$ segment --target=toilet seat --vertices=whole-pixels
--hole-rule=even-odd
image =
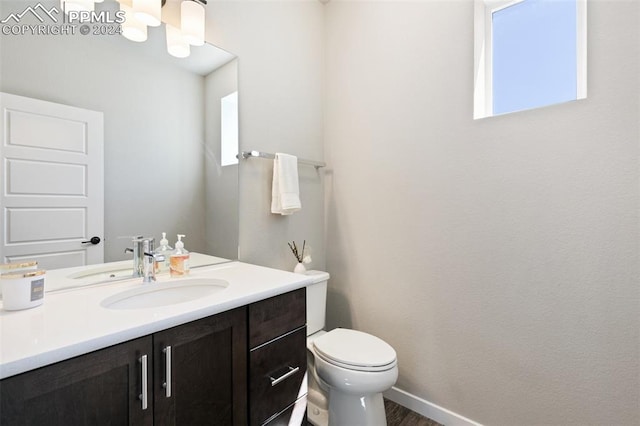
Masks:
[[[385,371],[394,368],[397,363],[396,352],[391,346],[382,340],[372,335],[360,331],[338,328],[322,335],[313,341],[313,346],[316,354],[330,364],[351,370],[370,372]]]

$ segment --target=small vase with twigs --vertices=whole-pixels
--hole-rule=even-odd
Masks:
[[[295,242],[287,243],[289,247],[294,255],[298,263],[297,264],[294,269],[294,273],[302,273],[302,274],[306,273],[306,269],[305,264],[312,262],[310,254],[305,255],[306,241],[304,239],[302,249],[300,252]]]

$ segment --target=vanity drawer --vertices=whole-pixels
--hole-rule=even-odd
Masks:
[[[249,347],[253,348],[306,324],[306,288],[303,288],[258,302],[254,303],[249,306]]]
[[[307,400],[306,396],[301,397],[293,404],[276,416],[267,422],[264,426],[305,426],[309,425],[306,412],[307,410]]]
[[[261,425],[296,401],[301,394],[306,394],[307,389],[301,389],[307,365],[306,350],[306,327],[304,326],[266,345],[251,350],[250,355],[249,389],[250,425]]]

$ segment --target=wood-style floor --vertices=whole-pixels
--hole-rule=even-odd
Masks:
[[[423,416],[420,415],[413,411],[412,411],[389,400],[384,399],[387,422],[387,426],[443,426],[443,425]],[[356,426],[354,425],[338,425],[341,426]],[[314,426],[310,423],[307,423],[307,426]]]
[[[387,422],[387,426],[443,426],[443,425],[421,415],[389,400],[385,399],[385,406]]]

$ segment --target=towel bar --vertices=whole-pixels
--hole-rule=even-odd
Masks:
[[[269,159],[275,159],[275,154],[268,153],[257,151],[242,151],[238,156],[238,158],[246,159],[254,157]],[[317,169],[322,167],[326,167],[326,163],[310,160],[298,158],[298,163],[301,164],[309,165],[313,166]]]

